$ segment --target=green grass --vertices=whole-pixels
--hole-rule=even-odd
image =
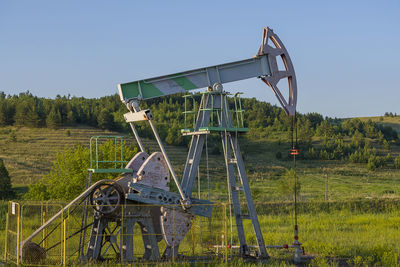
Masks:
[[[21,196],[26,190],[26,185],[35,182],[48,172],[55,154],[65,148],[78,144],[88,145],[90,136],[104,134],[120,134],[87,127],[67,128],[53,130],[45,128],[28,128],[2,127],[0,131],[0,158],[4,159],[6,166],[9,171],[14,187]],[[352,164],[345,161],[307,161],[297,160],[297,173],[302,187],[301,194],[301,200],[322,200],[325,196],[326,175],[328,175],[328,191],[330,200],[363,198],[400,197],[400,170],[396,170],[392,166],[372,172],[368,171],[364,164]],[[279,143],[275,138],[256,141],[240,138],[239,143],[243,151],[247,173],[256,201],[273,201],[287,199],[276,190],[281,176],[287,168],[291,168],[294,163],[290,160],[279,160],[274,157],[277,151],[287,152],[288,144],[283,142]],[[223,155],[215,155],[209,154],[209,176],[208,178],[204,152],[200,165],[202,198],[208,196],[207,180],[210,179],[210,192],[212,200],[226,200],[226,173]],[[187,147],[166,146],[167,153],[172,162],[178,176],[181,177],[186,159]],[[145,146],[151,151],[159,150],[155,140],[144,139]],[[399,154],[400,148],[394,145],[391,147],[392,158]],[[9,140],[11,131],[15,132],[16,141]],[[128,143],[134,143],[133,137],[127,136]],[[378,147],[378,153],[386,154],[387,152]],[[66,133],[67,129],[71,133],[69,137]],[[194,192],[198,192],[196,183]],[[316,144],[320,141],[315,140]]]
[[[400,231],[399,225],[400,171],[391,166],[372,172],[367,170],[365,164],[352,164],[345,161],[307,161],[297,160],[297,174],[301,185],[300,202],[300,239],[307,251],[317,257],[313,264],[318,267],[328,263],[338,264],[339,260],[353,264],[380,264],[384,266],[392,265],[400,253],[398,242]],[[277,188],[283,173],[294,165],[291,160],[280,160],[275,157],[276,151],[287,152],[288,144],[278,142],[278,135],[257,141],[240,139],[240,145],[244,153],[246,169],[255,202],[258,203],[257,208],[263,233],[268,244],[292,243],[293,221],[291,198],[280,193]],[[26,191],[28,184],[35,182],[48,172],[56,152],[78,143],[88,145],[90,136],[105,134],[118,134],[88,127],[68,128],[53,130],[42,128],[36,129],[26,128],[6,127],[0,129],[0,157],[4,159],[11,176],[14,188],[20,198]],[[210,193],[210,199],[216,203],[227,202],[226,172],[223,155],[209,155],[209,168],[210,192],[207,188],[206,162],[204,153],[200,164],[201,182],[201,198],[207,198]],[[187,151],[186,147],[166,146],[167,153],[179,178],[181,177],[186,159]],[[0,202],[0,253],[4,252],[4,230],[6,202]],[[270,265],[275,266],[279,264],[285,266],[291,264],[280,251],[270,251],[274,259]],[[159,151],[154,140],[144,139],[145,146],[151,151]],[[39,226],[40,222],[28,222],[26,231],[31,231]],[[392,156],[397,156],[400,151],[399,147],[392,145],[391,150]],[[383,122],[396,124],[396,118],[383,117]],[[327,175],[329,203],[324,201]],[[379,153],[384,154],[388,152],[373,142]],[[198,196],[197,181],[192,195]],[[16,141],[10,138],[11,131],[15,131]],[[217,244],[221,242],[219,233],[214,239]],[[244,262],[233,262],[232,266],[240,265]],[[254,237],[249,234],[248,239],[254,241]],[[134,142],[130,136],[127,142]],[[316,145],[321,140],[314,139]],[[68,137],[67,130],[72,134]]]
[[[307,254],[316,258],[311,263],[318,266],[329,263],[335,265],[342,263],[369,265],[393,266],[399,264],[400,246],[398,240],[400,232],[400,199],[375,201],[371,200],[331,202],[301,202],[299,220],[299,239]],[[226,235],[228,244],[238,245],[238,241],[235,228],[230,232],[230,222],[228,210],[221,205],[216,205],[211,223],[206,219],[197,217],[191,229],[180,247],[180,252],[187,256],[206,256],[215,251],[214,245],[220,245],[222,241],[222,234]],[[293,206],[289,203],[273,202],[275,203],[256,203],[262,232],[267,245],[276,245],[291,244],[293,240]],[[40,226],[41,211],[45,209],[30,202],[22,202],[22,227],[23,239]],[[267,249],[272,259],[267,265],[272,266],[291,266],[291,260],[293,255],[291,250]],[[67,235],[80,228],[80,212],[75,215],[71,215],[66,221]],[[78,238],[68,240],[66,246],[69,263],[76,262],[76,254],[71,254],[76,250],[78,239]],[[135,253],[139,258],[143,252],[140,231],[136,225],[134,232]],[[255,245],[256,243],[249,221],[245,221],[246,238],[249,245]],[[48,247],[62,239],[61,227],[58,227],[49,240]],[[60,247],[49,252],[48,257],[55,263],[60,263]],[[47,218],[58,211],[62,204],[49,205],[46,215]],[[237,259],[233,261],[232,266],[239,266],[245,262]],[[2,233],[0,248],[3,252],[4,237]],[[160,246],[161,252],[164,246],[161,241]],[[218,259],[214,259],[215,263],[218,264]],[[0,211],[3,203],[0,203]],[[247,263],[249,267],[252,263]]]
[[[392,117],[388,116],[376,116],[372,117],[360,117],[359,119],[362,121],[366,121],[370,120],[386,126],[390,126],[398,132],[400,132],[400,116],[396,116]]]
[[[55,130],[44,128],[10,127],[0,127],[0,158],[3,158],[13,183],[17,185],[24,185],[33,183],[42,177],[42,175],[48,172],[56,153],[77,144],[88,146],[90,137],[97,135],[118,135],[121,133],[106,131],[84,126],[58,129]],[[170,158],[176,158],[180,161],[185,158],[181,156],[185,149],[172,147],[174,149],[167,149],[171,154]],[[146,147],[152,151],[156,151],[157,145],[154,141],[144,140]],[[127,137],[128,142],[134,142],[131,136]],[[15,133],[16,140],[12,140],[11,133]],[[70,133],[69,137],[66,133],[67,129]]]

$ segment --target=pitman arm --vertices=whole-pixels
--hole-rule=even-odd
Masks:
[[[269,27],[263,29],[262,42],[257,55],[252,58],[213,66],[200,68],[183,72],[120,84],[118,86],[121,102],[126,103],[133,99],[149,99],[192,90],[200,88],[211,87],[215,84],[220,84],[258,77],[272,89],[286,113],[291,116],[295,114],[297,98],[297,86],[295,72],[289,55],[285,47],[279,38]],[[288,79],[288,99],[284,98],[277,85],[281,79]],[[277,57],[281,57],[286,70],[278,70]],[[269,45],[269,40],[273,45]]]

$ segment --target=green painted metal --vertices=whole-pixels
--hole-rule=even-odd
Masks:
[[[149,99],[172,94],[185,92],[196,89],[211,87],[216,83],[222,84],[250,78],[264,77],[272,74],[269,68],[268,55],[258,55],[252,58],[213,66],[205,67],[178,73],[141,80],[119,84],[118,88],[121,100],[125,103],[131,99]]]
[[[90,169],[92,168],[89,169],[87,170],[93,173],[131,173],[134,171],[131,169]]]
[[[185,129],[181,129],[181,133],[189,133],[194,131],[194,128],[183,128]]]
[[[232,132],[248,132],[249,130],[248,128],[244,128],[228,127],[229,128],[214,126],[210,126],[208,127],[200,127],[199,129],[200,131],[204,131],[225,132],[223,131]]]
[[[192,90],[198,88],[198,87],[187,78],[185,76],[175,77],[172,74],[171,79],[175,82],[182,88],[187,91]]]
[[[122,89],[124,93],[124,97],[128,99],[132,98],[136,98],[139,95],[141,95],[143,99],[147,99],[157,97],[163,96],[164,94],[155,86],[150,82],[142,81],[137,81],[139,82],[134,82],[121,85],[123,89]]]
[[[93,173],[128,173],[133,171],[130,169],[125,169],[124,167],[128,161],[123,160],[123,136],[94,136],[90,138],[90,166],[88,170]],[[102,142],[106,142],[108,140],[113,140],[113,151],[114,157],[110,159],[99,158],[103,155],[100,155],[99,146]],[[112,167],[109,166],[112,165]]]
[[[188,129],[188,125],[187,118],[190,116],[192,116],[192,125],[194,128],[196,116],[197,111],[196,110],[196,103],[193,95],[191,94],[187,95],[185,95],[183,96],[184,100],[184,109],[185,109],[183,113],[184,115],[184,128],[187,129]],[[192,99],[192,110],[188,110],[188,100],[189,98]]]
[[[235,110],[234,112],[236,116],[236,127],[244,128],[244,111],[246,110],[242,109],[242,107],[240,95],[243,93],[236,93],[234,96]]]
[[[235,115],[232,127],[224,127],[218,123],[218,120],[215,120],[214,117],[221,117],[223,111],[219,108],[214,106],[214,96],[220,96],[221,101],[220,106],[222,107],[223,105],[228,106],[228,97],[226,93],[222,93],[217,91],[206,91],[199,94],[204,95],[210,95],[211,103],[211,108],[200,108],[200,111],[211,111],[210,124],[206,127],[200,127],[198,131],[222,132],[226,131],[229,132],[233,132],[244,133],[250,130],[244,126],[244,110],[242,107],[240,96],[243,93],[236,93],[234,96],[234,110],[225,110],[226,113],[225,116],[228,117],[230,111]],[[193,98],[193,107],[195,107],[195,100],[193,95],[184,95],[185,102],[184,121],[184,129],[181,129],[181,133],[190,133],[195,131],[196,117],[197,111],[194,109],[188,112],[187,103],[189,98]],[[188,127],[187,116],[189,114],[193,114],[193,127]],[[204,120],[205,112],[203,112],[203,122]]]

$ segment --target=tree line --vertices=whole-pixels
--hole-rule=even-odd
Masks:
[[[384,166],[386,162],[392,162],[395,166],[400,165],[400,159],[392,159],[390,155],[390,146],[399,144],[399,139],[397,133],[392,127],[370,121],[362,121],[358,118],[350,119],[341,119],[324,117],[318,113],[296,114],[297,126],[293,129],[293,118],[286,115],[282,108],[260,101],[255,98],[243,98],[242,104],[245,126],[250,129],[249,134],[245,137],[251,140],[272,139],[279,135],[278,142],[286,142],[290,143],[292,130],[296,133],[300,150],[300,157],[304,159],[340,160],[346,159],[351,162],[368,163],[371,169]],[[53,99],[34,96],[29,91],[15,95],[10,95],[0,92],[0,126],[13,125],[17,126],[58,128],[83,124],[103,129],[129,133],[130,131],[129,125],[123,120],[123,114],[128,112],[117,94],[103,97],[90,99],[81,97],[59,96]],[[167,144],[188,146],[190,139],[182,137],[180,129],[192,127],[193,118],[188,115],[185,126],[184,107],[184,99],[182,94],[178,94],[141,101],[141,109],[151,109],[155,123],[160,136]],[[139,134],[144,137],[153,137],[152,133],[146,122],[135,124]],[[210,144],[213,153],[220,153],[219,136],[210,136]],[[374,149],[372,145],[379,145],[389,152],[384,159]],[[189,101],[188,110],[198,108]],[[286,159],[280,151],[276,158]],[[234,99],[229,99],[230,106],[234,107]],[[321,143],[315,144],[314,139],[323,139]],[[193,96],[199,103],[200,96]],[[394,116],[392,112],[387,114]],[[235,119],[236,114],[232,114]]]

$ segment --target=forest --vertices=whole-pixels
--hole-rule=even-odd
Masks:
[[[293,129],[293,118],[286,115],[281,108],[253,98],[243,98],[242,104],[245,126],[249,128],[249,133],[244,137],[254,141],[269,138],[275,138],[277,142],[291,142],[292,132],[297,140],[297,145],[300,150],[299,157],[303,159],[340,160],[347,160],[354,163],[366,163],[366,167],[371,171],[391,164],[395,168],[400,168],[400,157],[393,158],[390,152],[390,146],[400,144],[397,132],[391,127],[370,120],[362,121],[358,118],[346,119],[329,118],[317,113],[296,114],[297,125]],[[17,95],[7,95],[0,91],[0,126],[48,127],[54,129],[67,126],[86,125],[104,129],[128,133],[130,132],[129,125],[123,120],[123,114],[127,112],[126,107],[121,103],[118,94],[91,99],[80,97],[58,96],[54,99],[36,97],[28,91]],[[167,144],[174,145],[187,146],[190,139],[181,137],[181,129],[186,128],[184,116],[184,99],[181,94],[142,101],[141,109],[151,109],[160,136]],[[151,129],[144,123],[138,123],[137,128],[142,137],[152,137]],[[216,143],[219,138],[211,138],[210,142],[213,147],[212,153],[221,153],[220,148]],[[284,159],[289,156],[279,151],[275,154],[278,159]],[[377,152],[376,145],[380,146],[388,153]],[[390,112],[386,112],[384,116],[397,116]],[[200,96],[194,95],[193,97],[198,100]],[[313,140],[320,140],[320,142],[313,142]],[[230,105],[233,106],[233,98]],[[197,107],[188,106],[192,109]]]

